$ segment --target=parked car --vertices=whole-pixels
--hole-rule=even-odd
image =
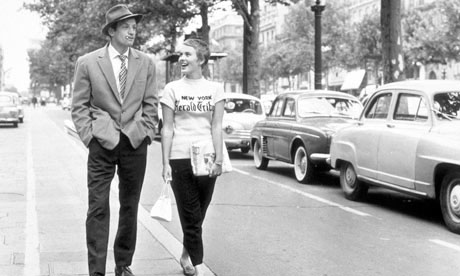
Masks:
[[[331,138],[336,131],[355,122],[363,108],[358,99],[352,95],[340,92],[307,90],[283,93],[276,98],[266,119],[257,123],[251,132],[251,144],[254,154],[254,162],[257,169],[265,170],[270,160],[279,160],[287,163],[294,164],[294,170],[297,181],[303,183],[308,183],[316,172],[330,170],[330,165],[325,161],[328,156]]]
[[[13,124],[16,128],[19,122],[23,119],[23,111],[21,117],[19,117],[22,109],[20,106],[19,97],[17,93],[0,91],[0,123],[4,123]]]
[[[331,165],[340,170],[340,182],[346,198],[357,201],[366,195],[369,185],[375,185],[419,197],[439,200],[444,221],[448,229],[460,235],[460,85],[460,81],[425,80],[397,82],[381,86],[371,97],[362,114],[358,123],[340,131],[334,136],[331,147]]]
[[[254,96],[238,93],[225,93],[225,111],[223,119],[223,138],[228,150],[239,149],[244,153],[250,152],[250,133],[255,123],[266,118],[264,105],[260,99]]]

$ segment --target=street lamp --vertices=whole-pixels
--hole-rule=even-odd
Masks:
[[[314,66],[315,70],[314,74],[316,75],[314,80],[315,84],[315,89],[322,89],[322,70],[321,35],[321,14],[325,8],[325,4],[326,0],[316,0],[314,5],[311,6],[311,10],[314,12],[315,16],[315,64]]]

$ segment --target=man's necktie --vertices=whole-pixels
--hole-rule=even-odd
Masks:
[[[120,58],[121,62],[121,67],[119,75],[120,93],[121,99],[124,99],[125,94],[125,90],[127,77],[127,71],[126,62],[127,56],[123,55],[119,55],[118,57]]]

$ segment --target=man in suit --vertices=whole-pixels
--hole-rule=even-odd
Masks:
[[[146,167],[147,146],[153,140],[154,126],[157,120],[157,98],[155,88],[155,67],[153,61],[145,54],[132,48],[136,33],[136,27],[142,15],[132,13],[126,5],[116,5],[106,12],[106,23],[101,31],[110,38],[110,42],[104,47],[79,58],[76,64],[72,105],[72,118],[82,142],[88,147],[89,153],[87,166],[88,194],[88,207],[86,227],[89,272],[91,276],[105,275],[110,219],[109,203],[111,182],[117,169],[120,208],[118,226],[114,244],[115,276],[130,276],[134,275],[129,267],[131,265],[136,243],[138,205]]]

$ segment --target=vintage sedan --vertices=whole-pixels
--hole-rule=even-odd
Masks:
[[[17,93],[10,92],[6,92],[0,91],[0,123],[14,124],[12,126],[17,127],[19,122],[21,122],[23,118],[23,114],[21,105],[19,101],[19,97]]]
[[[239,149],[244,153],[250,152],[250,133],[255,123],[266,118],[264,106],[261,100],[254,96],[238,93],[225,93],[225,106],[224,104],[225,111],[223,119],[223,139],[228,150]]]
[[[397,82],[381,86],[370,98],[360,118],[359,122],[336,133],[331,144],[330,159],[331,165],[340,171],[340,182],[346,198],[359,201],[367,192],[369,185],[375,185],[415,196],[439,200],[444,221],[450,231],[460,234],[460,81],[425,80]]]
[[[276,98],[266,119],[257,123],[251,132],[251,143],[256,168],[263,170],[267,168],[269,160],[279,160],[287,163],[294,164],[294,171],[297,182],[308,183],[316,172],[330,170],[330,165],[326,162],[329,152],[331,137],[337,130],[353,123],[357,120],[362,109],[362,105],[356,97],[342,92],[324,91],[296,91],[283,93]]]

